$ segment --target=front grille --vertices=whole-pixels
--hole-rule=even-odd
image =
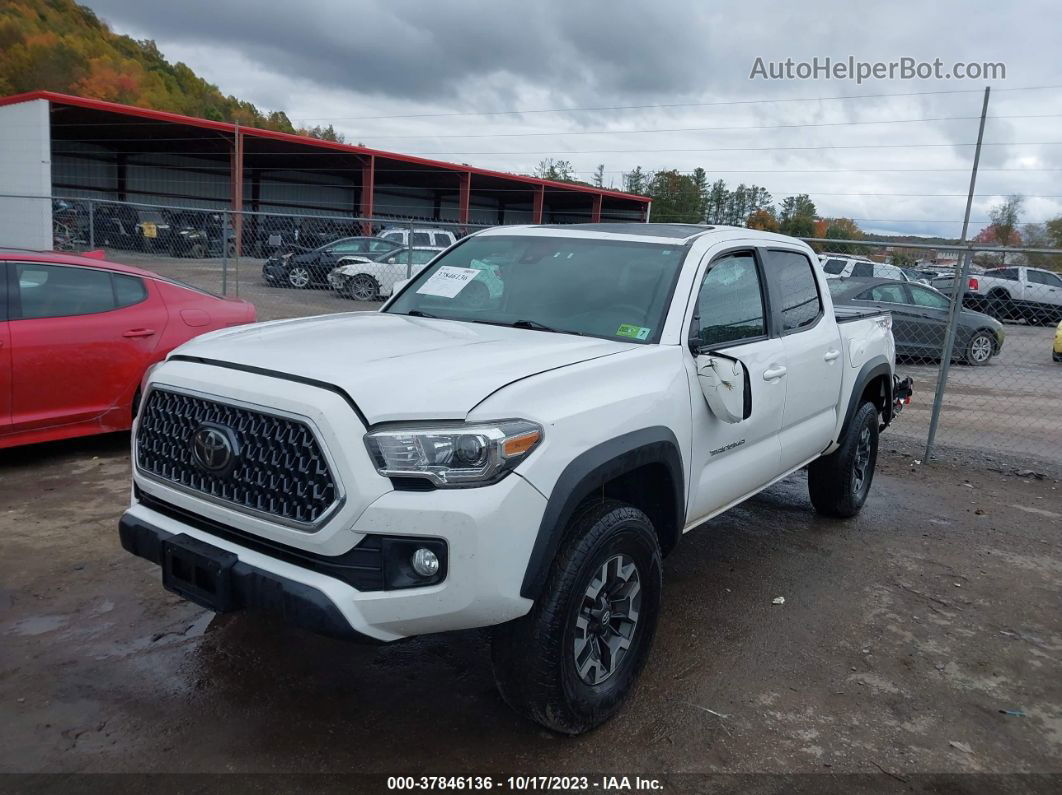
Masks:
[[[326,459],[312,431],[304,422],[155,387],[143,407],[137,434],[137,466],[143,472],[188,490],[290,523],[311,525],[327,513],[337,499],[337,488]],[[238,451],[231,466],[219,472],[212,472],[200,464],[193,452],[193,435],[204,426],[230,430]]]

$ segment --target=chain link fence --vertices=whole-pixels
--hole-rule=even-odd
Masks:
[[[835,304],[879,308],[891,311],[900,374],[915,379],[915,397],[888,434],[890,439],[905,441],[919,460],[932,449],[973,453],[1062,471],[1062,331],[1055,328],[1062,320],[1062,251],[972,247],[942,251],[923,246],[852,241],[810,241],[826,251],[820,256]],[[416,218],[358,217],[312,213],[233,212],[222,208],[177,207],[81,198],[50,198],[54,249],[73,251],[103,248],[109,257],[220,294],[239,296],[254,303],[262,320],[377,308],[398,282],[418,272],[440,249],[487,224],[463,224]],[[895,265],[902,253],[906,268]],[[842,253],[829,249],[843,242]]]
[[[897,351],[897,372],[915,379],[915,397],[888,434],[911,440],[919,459],[935,450],[968,451],[1006,461],[1022,461],[1031,470],[1044,463],[1057,470],[1062,466],[1062,330],[1062,275],[1052,269],[1062,262],[1062,252],[1037,249],[1001,249],[970,247],[943,253],[926,246],[917,248],[860,242],[861,254],[825,252],[820,256],[835,304],[880,308],[891,312]],[[901,248],[906,267],[899,267],[896,249]],[[828,247],[831,242],[817,239],[815,245]]]
[[[261,212],[169,206],[79,198],[56,198],[52,200],[53,245],[56,250],[75,251],[102,249],[111,257],[218,294],[238,296],[254,302],[262,320],[374,308],[390,296],[395,284],[414,275],[445,247],[487,224],[446,222],[431,219]]]

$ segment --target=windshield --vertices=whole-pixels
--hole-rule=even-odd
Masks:
[[[447,252],[419,274],[386,311],[392,313],[507,325],[644,343],[657,342],[671,295],[686,251],[684,246],[569,237],[487,235],[473,237]]]

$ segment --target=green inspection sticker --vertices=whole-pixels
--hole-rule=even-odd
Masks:
[[[652,330],[647,327],[642,327],[630,324],[621,324],[615,335],[642,340],[646,340]]]

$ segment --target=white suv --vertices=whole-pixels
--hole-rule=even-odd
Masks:
[[[903,281],[913,281],[903,269],[894,265],[874,262],[870,260],[839,255],[821,254],[819,258],[827,278],[885,278]]]
[[[345,638],[385,642],[425,633],[493,626],[493,664],[501,694],[519,712],[557,731],[576,734],[601,723],[618,709],[648,657],[662,603],[662,558],[682,551],[682,535],[801,467],[807,467],[811,502],[822,514],[849,518],[861,509],[872,483],[879,435],[910,391],[895,379],[891,317],[878,308],[835,308],[813,250],[797,239],[746,229],[658,224],[601,224],[557,227],[495,227],[462,240],[397,289],[382,310],[287,320],[219,331],[190,341],[148,374],[134,434],[133,501],[118,525],[124,548],[161,566],[164,587],[213,610],[267,610],[308,629]]]
[[[411,237],[409,227],[393,227],[382,230],[377,237],[405,246],[436,248],[444,248],[448,247],[456,242],[456,237],[453,232],[446,229],[413,227]]]

